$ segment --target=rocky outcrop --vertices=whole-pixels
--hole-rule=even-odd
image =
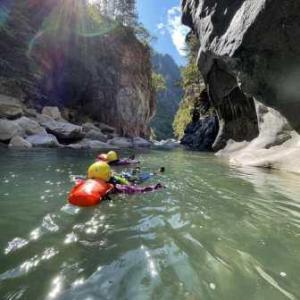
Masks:
[[[300,162],[299,158],[300,152],[300,136],[297,132],[293,131],[285,118],[272,108],[269,108],[257,102],[256,104],[257,108],[260,132],[258,137],[250,142],[236,142],[232,140],[229,140],[225,148],[217,153],[217,155],[228,159],[231,164],[240,166],[263,167],[268,168],[283,169],[291,172],[300,173]]]
[[[216,116],[209,116],[190,123],[185,130],[185,134],[181,140],[181,144],[187,146],[193,150],[202,151],[212,151],[212,146],[215,140],[218,133],[219,125],[218,121]]]
[[[258,135],[258,126],[253,98],[277,110],[286,117],[294,129],[300,133],[300,91],[299,87],[300,73],[300,46],[298,39],[300,32],[300,24],[299,20],[300,6],[300,1],[263,0],[255,1],[246,0],[234,1],[182,0],[183,22],[198,34],[201,46],[199,50],[198,63],[209,90],[210,98],[217,111],[220,122],[220,131],[214,146],[216,150],[222,148],[229,138],[236,141],[251,140]]]
[[[82,124],[88,119],[94,122],[104,123],[114,128],[118,135],[133,137],[137,136],[148,137],[150,133],[149,123],[155,109],[155,102],[151,79],[151,72],[150,49],[138,40],[133,31],[101,16],[95,7],[85,7],[88,1],[66,0],[60,1],[55,0],[42,2],[28,1],[16,1],[3,3],[1,9],[8,12],[8,16],[0,28],[0,94],[11,96],[17,98],[60,123],[62,118],[53,107],[57,106],[62,112],[65,107],[71,111],[69,122],[76,124]],[[6,109],[2,117],[11,118],[18,118],[22,113],[14,108],[13,113]],[[47,131],[52,132],[56,131],[56,126],[50,124]],[[91,137],[95,138],[94,131]],[[66,135],[62,134],[63,140]]]

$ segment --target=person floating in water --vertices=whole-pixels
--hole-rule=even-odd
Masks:
[[[103,161],[108,163],[109,165],[114,166],[121,166],[134,164],[138,164],[141,162],[137,160],[136,160],[134,155],[131,156],[125,159],[120,159],[116,151],[110,151],[106,154],[101,154],[97,156],[96,160],[99,161]]]
[[[157,170],[158,171],[150,172],[142,172],[140,167],[137,167],[128,172],[122,172],[121,175],[124,178],[129,182],[137,184],[142,183],[146,181],[159,174],[161,174],[165,172],[165,167],[162,167]]]
[[[91,179],[97,179],[104,180],[108,183],[112,184],[115,188],[111,191],[117,193],[124,193],[128,194],[148,192],[156,190],[163,187],[160,183],[157,184],[144,187],[139,186],[132,184],[125,178],[121,176],[115,175],[112,172],[109,165],[106,163],[101,163],[97,162],[93,164],[89,167],[88,174],[88,178]]]
[[[142,193],[154,191],[163,188],[162,184],[158,183],[158,184],[144,187],[132,184],[128,182],[125,178],[121,177],[113,176],[110,166],[106,162],[98,161],[91,165],[88,170],[88,174],[87,178],[76,178],[76,185],[72,189],[69,194],[68,200],[71,204],[79,206],[93,206],[99,204],[101,200],[110,199],[109,196],[110,193],[120,193],[129,194]]]

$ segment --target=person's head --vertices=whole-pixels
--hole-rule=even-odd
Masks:
[[[88,178],[91,179],[104,180],[102,181],[108,182],[110,179],[112,175],[111,169],[109,165],[105,162],[101,161],[99,161],[94,163],[89,167],[88,172]]]
[[[107,154],[100,154],[99,156],[98,154],[97,160],[104,161],[104,162],[108,161]]]
[[[118,159],[118,154],[114,151],[109,151],[107,154],[107,161],[110,162],[117,161]]]
[[[165,171],[165,167],[161,167],[159,171],[160,173],[164,173]]]
[[[140,167],[137,167],[132,170],[132,174],[135,175],[140,172]]]

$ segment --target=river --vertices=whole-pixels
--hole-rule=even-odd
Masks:
[[[28,152],[0,150],[0,299],[128,299],[249,300],[300,299],[300,193],[299,176],[265,169],[231,167],[223,160],[212,155],[179,150],[173,151],[144,150],[138,154],[144,168],[156,169],[162,165],[166,167],[166,174],[152,179],[152,182],[162,182],[167,189],[148,194],[129,196],[112,195],[112,201],[106,201],[97,207],[81,209],[70,206],[66,201],[67,194],[73,184],[70,176],[84,174],[97,153],[66,150],[36,150]]]

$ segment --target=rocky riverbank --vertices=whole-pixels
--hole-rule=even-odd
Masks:
[[[65,119],[59,109],[56,107],[45,106],[40,113],[33,109],[28,109],[16,98],[1,95],[0,100],[0,140],[3,145],[11,148],[28,149],[34,147],[64,147],[76,149],[107,149],[129,147],[150,147],[152,143],[140,137],[128,138],[119,136],[116,129],[103,123],[95,122],[86,122],[82,124],[74,124]]]

